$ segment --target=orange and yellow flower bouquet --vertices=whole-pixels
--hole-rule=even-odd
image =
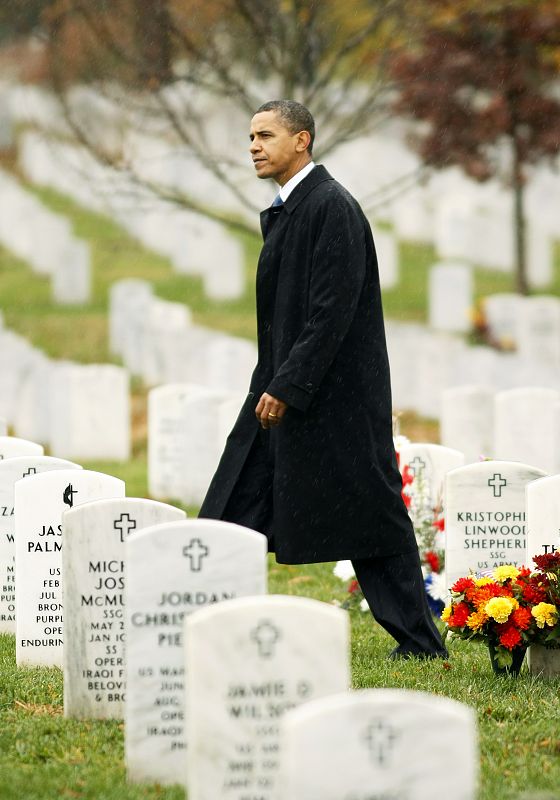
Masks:
[[[551,648],[560,643],[560,552],[534,557],[537,569],[533,572],[527,568],[518,568],[512,565],[506,565],[495,568],[492,577],[477,577],[473,575],[458,580],[451,588],[451,604],[446,607],[441,616],[451,633],[463,639],[488,643],[499,668],[509,668],[513,661],[513,655],[534,642]]]

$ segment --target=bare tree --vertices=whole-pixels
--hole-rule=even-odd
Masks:
[[[56,0],[45,17],[48,33],[49,80],[63,103],[67,119],[79,141],[104,163],[126,172],[138,183],[186,207],[248,230],[249,226],[225,210],[212,209],[192,195],[157,184],[139,175],[125,153],[106,150],[73,110],[71,86],[86,83],[128,111],[132,126],[166,135],[191,154],[224,185],[228,187],[247,208],[258,209],[236,179],[239,164],[235,157],[211,145],[204,106],[199,98],[211,98],[250,117],[263,100],[276,96],[297,99],[312,108],[322,135],[316,154],[319,159],[341,144],[370,132],[389,112],[386,66],[398,43],[405,0],[357,0],[350,12],[334,0],[151,0]]]

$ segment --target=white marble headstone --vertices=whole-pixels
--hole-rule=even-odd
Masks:
[[[4,436],[0,436],[0,461],[14,457],[23,456],[38,456],[43,455],[44,449],[40,444],[16,437]]]
[[[2,588],[0,596],[0,633],[16,633],[15,601],[16,581],[15,566],[15,518],[14,501],[15,483],[23,478],[53,470],[81,468],[77,465],[60,459],[44,456],[21,456],[0,461],[0,584]]]
[[[411,505],[409,511],[412,518],[418,520],[434,514],[434,509],[441,509],[443,502],[443,490],[445,477],[448,472],[463,465],[465,461],[464,454],[460,451],[439,445],[427,443],[412,443],[401,447],[399,454],[399,463],[402,474],[407,466],[408,471],[414,478],[413,482],[405,487],[405,491],[411,498]]]
[[[65,305],[83,305],[90,301],[91,293],[91,254],[89,244],[72,238],[67,243],[61,253],[61,257],[54,271],[52,279],[53,302]]]
[[[467,333],[471,327],[470,315],[473,301],[473,283],[472,268],[466,264],[456,263],[440,263],[431,268],[429,278],[429,318],[430,326],[436,330]]]
[[[545,476],[544,471],[521,463],[501,461],[487,461],[459,468],[447,474],[445,494],[446,500],[446,540],[445,573],[446,585],[448,590],[458,578],[474,573],[485,572],[503,564],[525,565],[527,561],[525,491],[526,484]]]
[[[0,437],[3,437],[7,435],[7,424],[5,419],[1,418],[0,419]]]
[[[527,546],[528,562],[527,566],[534,567],[531,559],[535,556],[560,551],[560,475],[553,475],[529,483],[526,488],[527,526]]]
[[[546,295],[526,297],[523,303],[517,321],[517,333],[518,349],[521,356],[529,360],[546,363],[560,369],[560,298]]]
[[[471,385],[446,389],[442,394],[441,435],[441,444],[447,447],[456,449],[464,453],[466,463],[478,462],[481,456],[488,457],[493,455],[494,413],[494,393],[492,389],[481,386]]]
[[[188,755],[187,788],[189,800],[212,800],[216,798],[273,800],[279,794],[279,721],[286,711],[304,702],[349,689],[349,622],[347,612],[312,599],[280,596],[262,598],[245,598],[198,612],[186,620],[187,720],[189,748]]]
[[[478,764],[478,739],[475,709],[451,699],[421,692],[390,689],[375,689],[341,694],[310,702],[287,713],[282,720],[281,751],[282,755],[281,790],[274,795],[274,800],[293,798],[304,800],[382,800],[433,800],[452,796],[456,800],[475,800],[477,792]]]
[[[189,520],[152,527],[130,535],[126,544],[126,625],[127,693],[125,735],[126,762],[129,779],[133,781],[149,780],[167,784],[184,782],[187,740],[184,720],[191,713],[184,703],[184,670],[183,619],[197,609],[242,596],[265,594],[267,585],[267,541],[262,534],[229,523],[207,520]]]
[[[511,293],[501,293],[488,296],[484,301],[484,311],[490,335],[496,343],[506,347],[511,347],[517,345],[518,323],[520,314],[526,298],[520,295]]]
[[[126,461],[130,456],[130,411],[129,376],[126,370],[118,366],[107,364],[80,365],[76,364],[60,364],[52,376],[50,388],[51,416],[51,450],[61,457],[80,459]]]
[[[552,389],[533,387],[526,387],[499,392],[495,397],[495,427],[493,451],[494,457],[503,460],[513,460],[531,464],[551,473],[560,471],[560,454],[557,448],[557,436],[560,425],[560,418],[558,412],[558,405],[560,401],[560,393]]]
[[[112,476],[87,470],[58,470],[32,476],[15,483],[16,594],[16,657],[18,665],[39,666],[63,666],[62,546],[62,516],[65,510],[86,502],[108,498],[124,497],[125,485],[123,481]]]
[[[124,638],[125,616],[125,542],[130,533],[158,524],[185,519],[185,512],[174,507],[146,499],[126,498],[100,500],[78,506],[64,513],[62,542],[64,622],[64,713],[67,718],[123,718],[125,691],[125,651]]]

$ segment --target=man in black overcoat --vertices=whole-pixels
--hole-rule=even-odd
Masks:
[[[428,610],[415,535],[401,496],[402,485],[393,445],[391,391],[376,255],[370,227],[356,200],[321,167],[311,161],[315,122],[306,107],[292,101],[271,101],[260,108],[251,121],[250,150],[258,178],[272,178],[282,187],[272,206],[260,215],[264,241],[256,279],[257,304],[258,360],[248,394],[201,509],[200,516],[234,522],[265,533],[279,563],[297,564],[350,559],[374,617],[399,642],[392,656],[446,656],[446,651]]]

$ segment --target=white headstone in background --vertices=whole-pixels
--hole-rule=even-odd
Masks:
[[[55,369],[55,363],[38,351],[32,358],[18,389],[17,404],[14,411],[13,424],[14,430],[18,436],[34,441],[45,443],[50,442],[50,428],[51,412],[49,399],[50,393],[51,378]]]
[[[471,316],[473,302],[473,283],[472,268],[468,265],[457,263],[442,263],[432,267],[429,276],[429,324],[435,330],[460,332],[465,333],[472,329]]]
[[[23,456],[38,456],[43,455],[44,449],[40,444],[27,440],[9,436],[0,436],[0,461],[14,457]]]
[[[143,306],[147,306],[153,296],[153,290],[151,284],[146,281],[138,279],[123,279],[112,284],[109,294],[109,332],[110,352],[115,355],[122,355],[127,332],[129,311],[130,306],[138,303]]]
[[[464,453],[466,463],[479,461],[481,456],[490,457],[493,453],[494,415],[494,391],[487,387],[471,385],[446,389],[442,395],[442,408],[440,433],[442,445],[450,448],[454,448]]]
[[[189,800],[213,800],[217,798],[273,800],[280,793],[279,774],[279,720],[287,710],[310,700],[349,689],[349,623],[347,613],[327,604],[305,598],[272,596],[237,600],[198,612],[186,620],[186,640],[188,760],[187,787]]]
[[[65,512],[63,516],[63,539],[64,635],[64,715],[73,718],[120,719],[124,717],[125,681],[125,542],[130,533],[158,524],[178,521],[186,517],[182,510],[149,499],[126,498],[102,500],[84,504]]]
[[[527,248],[527,270],[529,285],[533,288],[545,289],[552,283],[554,275],[554,239],[547,229],[534,219],[528,225]]]
[[[517,328],[518,353],[527,360],[546,363],[560,370],[560,298],[542,295],[525,298],[518,317]]]
[[[6,423],[5,419],[1,418],[0,419],[0,437],[3,437],[7,435],[7,423]]]
[[[223,443],[220,429],[217,423],[222,405],[230,399],[230,395],[191,384],[173,384],[152,390],[148,397],[148,482],[150,496],[160,499],[176,499],[188,504],[201,504],[221,456]]]
[[[520,295],[511,293],[502,293],[489,296],[484,299],[484,311],[491,338],[498,344],[507,348],[515,346],[517,342],[518,320],[526,298]]]
[[[446,476],[446,536],[445,579],[448,590],[460,578],[472,572],[476,573],[491,570],[502,564],[526,565],[527,559],[526,537],[527,533],[525,499],[525,487],[529,483],[545,476],[543,471],[524,464],[501,461],[487,461],[456,469]]]
[[[281,756],[281,790],[274,795],[274,800],[289,798],[327,800],[382,798],[399,800],[433,800],[452,796],[456,800],[475,800],[477,793],[478,763],[478,740],[475,710],[457,701],[427,693],[390,689],[374,689],[337,695],[313,701],[289,712],[282,719]]]
[[[125,482],[112,476],[87,470],[76,469],[48,472],[18,481],[15,486],[16,573],[17,577],[16,592],[16,657],[18,665],[39,666],[63,666],[62,544],[62,515],[64,511],[85,502],[107,498],[124,497]]]
[[[237,597],[265,594],[267,584],[267,544],[265,535],[229,523],[206,520],[191,520],[156,526],[131,535],[127,540],[126,627],[127,691],[125,737],[126,766],[131,781],[155,781],[165,784],[184,782],[187,744],[185,720],[191,712],[184,704],[184,675],[183,618],[197,609]]]
[[[52,282],[53,301],[65,305],[82,305],[88,303],[91,297],[91,253],[88,243],[72,239],[67,244],[62,252],[62,256],[53,273]]]
[[[534,465],[550,473],[560,471],[560,454],[557,448],[557,436],[560,425],[559,407],[560,393],[551,389],[528,387],[498,393],[495,397],[495,428],[493,452],[495,458],[502,460],[520,461]]]
[[[15,483],[23,478],[51,470],[75,468],[79,470],[80,466],[60,459],[44,456],[21,456],[0,461],[0,632],[15,634],[16,630],[15,618],[15,597],[16,585],[15,562],[15,503],[14,499]]]
[[[104,460],[127,461],[130,456],[130,413],[129,376],[125,369],[112,365],[93,365],[59,364],[52,378],[50,395],[51,407],[51,450],[62,457],[84,460]]]
[[[382,289],[391,289],[397,287],[399,280],[399,244],[394,234],[384,230],[376,230],[374,235],[375,247],[377,256],[379,273],[380,283]]]
[[[531,560],[534,556],[548,554],[560,550],[560,475],[555,475],[537,480],[527,485],[526,490],[527,522],[527,542],[528,566],[535,567]]]
[[[434,509],[442,510],[444,481],[448,472],[461,466],[465,463],[465,458],[462,452],[439,445],[426,443],[412,443],[402,447],[399,452],[399,465],[402,474],[408,466],[408,472],[413,478],[413,482],[404,488],[412,500],[409,512],[412,518],[420,520],[434,515]]]

